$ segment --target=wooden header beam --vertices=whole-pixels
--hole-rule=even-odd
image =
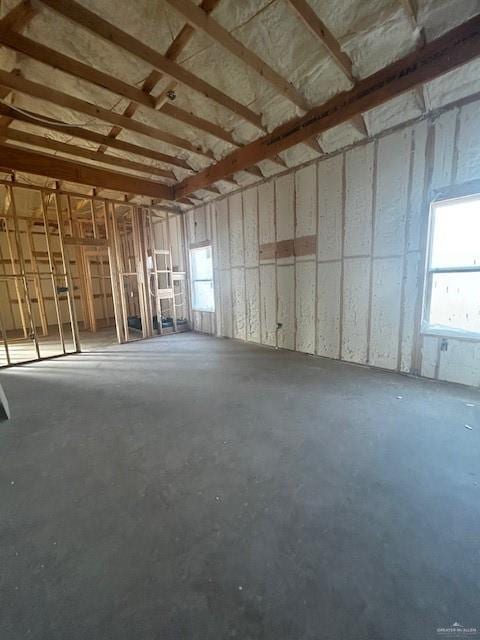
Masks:
[[[19,171],[58,179],[116,191],[123,193],[127,192],[150,197],[168,200],[173,200],[172,187],[146,179],[133,177],[126,174],[109,171],[85,164],[62,159],[46,154],[34,152],[14,146],[0,143],[0,166],[6,169]]]
[[[179,199],[191,193],[246,167],[273,156],[311,137],[347,121],[360,114],[384,103],[422,84],[440,76],[480,56],[480,14],[396,62],[360,81],[350,90],[339,94],[323,104],[313,109],[301,118],[297,118],[277,128],[270,134],[261,138],[230,154],[220,161],[195,175],[184,180],[175,187],[175,198]]]

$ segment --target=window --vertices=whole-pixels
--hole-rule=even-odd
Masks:
[[[212,253],[211,246],[205,246],[192,249],[190,251],[191,278],[192,284],[192,304],[193,310],[201,311],[214,312],[214,307],[213,271],[212,264]]]
[[[472,196],[432,203],[429,236],[429,251],[427,267],[423,328],[424,332],[445,335],[455,335],[480,338],[480,195]]]

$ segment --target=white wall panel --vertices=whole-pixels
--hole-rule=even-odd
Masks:
[[[440,351],[439,370],[438,375],[439,379],[476,386],[480,386],[480,344],[467,341],[448,339],[448,346],[446,351]]]
[[[463,107],[460,112],[459,135],[457,144],[458,154],[458,161],[456,182],[463,182],[479,178],[480,174],[480,111],[478,103],[473,103]]]
[[[318,269],[317,280],[317,300],[316,353],[319,355],[332,358],[339,358],[340,352],[340,318],[341,296],[341,272],[342,266],[340,261],[335,262],[321,263],[317,265]]]
[[[260,291],[259,272],[258,268],[248,268],[245,270],[246,290],[246,341],[260,342]]]
[[[274,182],[272,181],[258,185],[258,206],[259,228],[259,238],[260,244],[270,243],[275,241],[275,224],[274,201]]]
[[[400,316],[403,258],[382,258],[373,261],[372,295],[371,307],[370,342],[370,354],[369,363],[375,366],[391,369],[397,369],[399,336],[400,328]]]
[[[278,293],[277,310],[277,321],[282,325],[278,330],[278,346],[282,348],[291,349],[295,349],[295,270],[294,266],[279,266],[277,269],[277,289]]]
[[[228,337],[233,337],[232,324],[232,308],[231,285],[231,277],[230,270],[221,270],[219,273],[221,307],[220,312],[222,316],[221,321],[222,335]]]
[[[417,251],[421,249],[422,235],[423,231],[428,218],[428,207],[425,207],[424,198],[426,161],[427,147],[427,138],[430,125],[425,121],[413,127],[413,147],[410,195],[407,218],[407,251]]]
[[[409,185],[411,138],[411,129],[398,131],[379,140],[378,148],[374,234],[374,256],[381,256],[399,255],[404,252],[405,232],[405,225]]]
[[[458,110],[453,108],[453,110],[445,112],[439,116],[435,123],[434,154],[434,159],[432,181],[432,189],[436,189],[450,185],[452,181],[452,175],[455,135],[457,114]]]
[[[312,235],[316,233],[316,219],[317,215],[316,198],[317,193],[316,180],[316,164],[312,164],[299,170],[295,174],[296,224],[295,236],[299,237]]]
[[[276,303],[276,267],[272,264],[260,266],[260,299],[261,321],[261,342],[267,345],[276,346]]]
[[[243,236],[243,217],[242,196],[240,192],[239,192],[229,197],[229,219],[230,241],[230,259],[232,267],[244,265]]]
[[[342,253],[343,200],[343,155],[341,154],[318,164],[318,212],[319,218],[317,244],[317,259],[325,261],[339,259]]]
[[[224,199],[216,203],[216,214],[217,244],[217,252],[219,268],[224,269],[229,268],[230,264],[230,249],[229,232],[228,209],[227,199]]]
[[[366,363],[367,357],[367,343],[369,303],[370,258],[350,258],[344,260],[343,307],[342,324],[343,328],[342,337],[342,358],[348,361]]]
[[[249,267],[258,265],[258,229],[257,206],[257,188],[252,188],[243,193],[244,242],[245,262],[245,266]]]
[[[408,253],[406,257],[406,263],[404,287],[403,301],[402,324],[401,355],[400,370],[404,372],[411,372],[413,364],[412,358],[415,338],[415,325],[417,314],[417,306],[419,298],[419,291],[422,287],[421,275],[422,269],[422,256],[419,251],[412,253]]]
[[[423,336],[421,351],[422,354],[421,375],[430,378],[435,378],[435,372],[438,355],[438,349],[439,341],[437,337],[429,336]]]
[[[346,152],[346,190],[345,213],[345,235],[344,250],[345,256],[366,255],[370,253],[371,248],[373,187],[374,143],[359,147]]]
[[[315,353],[315,322],[316,266],[314,261],[308,262],[297,262],[295,267],[296,319],[296,350],[308,353]]]
[[[277,241],[294,238],[294,176],[291,172],[275,180],[276,200],[276,223]]]
[[[245,276],[243,268],[231,268],[232,286],[232,294],[233,330],[233,337],[239,339],[246,340],[246,317],[245,294]]]
[[[206,212],[206,206],[194,210],[194,242],[202,242],[208,239],[207,229]]]

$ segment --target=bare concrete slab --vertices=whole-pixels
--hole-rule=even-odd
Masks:
[[[2,371],[0,379],[10,400],[13,418],[0,428],[1,570],[1,640],[167,640],[174,639],[363,640],[405,640],[438,638],[437,629],[455,623],[480,628],[480,394],[475,389],[412,379],[337,362],[185,333]]]

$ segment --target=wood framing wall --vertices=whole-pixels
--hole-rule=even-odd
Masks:
[[[183,230],[183,219],[178,215],[126,203],[63,193],[6,182],[1,185],[0,236],[0,366],[81,350],[81,329],[94,333],[105,327],[113,327],[120,342],[188,328],[188,302]]]
[[[421,335],[420,328],[429,204],[439,191],[449,192],[454,186],[459,193],[480,191],[480,103],[475,102],[443,112],[315,162],[185,214],[189,240],[212,240],[215,261],[216,313],[197,318],[194,327],[218,335],[439,379],[480,386],[480,342],[449,338],[447,350],[440,350],[442,338]]]

